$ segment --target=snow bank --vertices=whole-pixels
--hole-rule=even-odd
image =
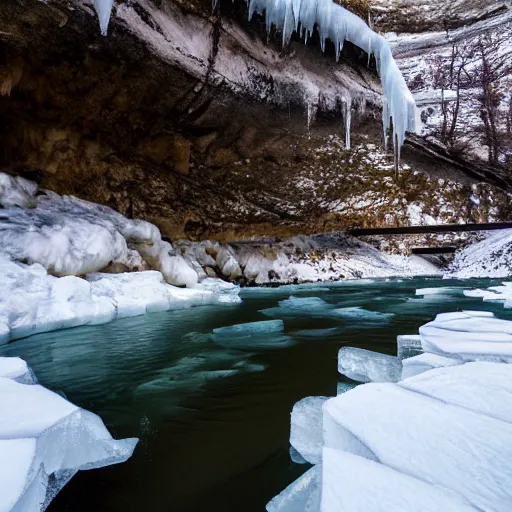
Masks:
[[[0,437],[0,511],[38,512],[43,510],[75,473],[80,470],[97,468],[126,461],[132,454],[139,439],[134,438],[117,441],[112,438],[99,417],[70,403],[60,396],[36,384],[22,383],[10,379],[31,373],[25,363],[17,358],[0,358]]]
[[[73,276],[57,277],[50,275],[40,264],[26,265],[14,262],[0,255],[0,271],[2,286],[0,290],[0,343],[28,336],[33,334],[83,325],[101,324],[119,318],[139,315],[151,312],[179,309],[208,304],[236,303],[240,302],[237,286],[214,279],[208,279],[193,289],[177,288],[166,283],[161,273],[156,271],[149,271],[115,274],[105,274],[97,273],[89,274],[86,279]]]
[[[335,512],[360,510],[366,512],[401,511],[432,511],[437,510],[507,512],[512,501],[512,491],[506,483],[512,475],[512,414],[509,406],[512,400],[512,365],[501,362],[464,362],[478,359],[500,361],[505,357],[496,357],[496,345],[501,347],[500,354],[508,354],[512,346],[512,322],[497,319],[489,312],[466,311],[439,315],[434,321],[420,328],[420,336],[398,336],[398,349],[402,352],[403,376],[415,375],[401,380],[394,359],[389,369],[389,356],[348,348],[340,349],[340,371],[345,374],[353,372],[369,380],[376,377],[387,382],[364,384],[351,389],[344,385],[336,398],[310,397],[297,403],[292,412],[290,441],[296,453],[295,460],[305,459],[317,465],[270,502],[266,509],[274,511],[297,510]]]
[[[512,275],[512,230],[500,230],[491,234],[483,240],[475,244],[470,245],[458,252],[456,254],[450,268],[450,272],[454,277],[461,278],[487,277],[494,278],[508,277]]]

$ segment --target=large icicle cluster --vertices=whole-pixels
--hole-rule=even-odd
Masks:
[[[393,143],[398,156],[407,131],[415,132],[415,102],[393,57],[388,43],[384,37],[372,31],[362,19],[330,0],[249,0],[249,20],[255,12],[261,14],[265,11],[267,31],[270,32],[272,25],[283,33],[283,45],[289,41],[293,32],[300,32],[306,41],[311,36],[316,25],[319,32],[322,49],[325,50],[325,44],[328,37],[334,44],[337,58],[339,58],[345,39],[370,54],[374,53],[384,92],[383,119],[384,132],[387,134],[392,122],[393,132]],[[350,116],[346,115],[348,127]]]

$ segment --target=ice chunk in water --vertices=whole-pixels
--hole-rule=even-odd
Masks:
[[[214,329],[213,333],[217,335],[230,336],[240,336],[256,334],[261,334],[282,332],[284,329],[284,324],[282,320],[271,320],[267,321],[263,321],[240,324]]]
[[[281,334],[284,329],[284,324],[282,320],[273,320],[271,321],[262,321],[236,325],[214,329],[211,338],[215,343],[224,347],[246,350],[265,349],[277,349],[284,348],[293,344],[292,337]]]
[[[90,469],[124,461],[131,456],[138,439],[113,440],[99,417],[89,412],[80,409],[56,394],[38,385],[22,384],[6,378],[0,378],[0,510],[31,511],[41,510],[75,472],[81,469]],[[3,472],[8,468],[9,476],[4,478]]]
[[[35,384],[37,381],[33,373],[25,361],[18,357],[0,357],[0,377],[11,379],[24,384]]]
[[[264,315],[274,317],[278,316],[281,317],[307,316],[322,317],[327,317],[331,315],[330,310],[334,309],[335,305],[328,303],[322,299],[317,297],[296,297],[292,296],[285,300],[279,301],[279,307],[260,310]]]
[[[321,451],[323,443],[322,418],[322,407],[329,397],[308,397],[301,400],[294,405],[291,415],[290,443],[300,454],[304,459],[313,464],[321,463]]]
[[[321,478],[321,465],[316,465],[305,473],[301,477],[291,484],[278,495],[269,502],[266,507],[267,512],[317,512],[319,509],[319,505]]]
[[[382,354],[363,349],[348,347],[344,347],[340,349],[338,356],[338,371],[342,374],[353,380],[364,383],[373,382],[396,382],[400,379],[402,366],[400,360],[396,357]]]
[[[424,288],[416,290],[416,295],[420,296],[433,295],[451,295],[462,294],[462,289],[454,287],[439,287],[437,288]]]
[[[462,361],[455,359],[429,353],[426,353],[403,360],[402,364],[402,379],[406,379],[425,372],[435,368],[458,365]]]
[[[349,382],[338,382],[337,385],[337,395],[347,392],[354,388],[357,384]]]
[[[458,313],[438,314],[435,320],[422,326],[419,330],[424,350],[443,355],[451,355],[467,360],[483,360],[508,361],[512,360],[512,322],[495,318],[492,313],[465,311]]]
[[[468,503],[455,493],[394,470],[382,464],[339,450],[324,447],[323,452],[321,498],[321,512],[410,512],[414,511],[429,512],[449,511],[454,512],[477,512]]]
[[[400,382],[400,386],[429,396],[445,402],[463,407],[479,413],[487,415],[506,422],[512,423],[512,409],[504,404],[512,404],[512,365],[486,362],[475,362],[453,367],[436,369],[429,372]]]
[[[359,386],[350,392],[329,400],[324,405],[324,446],[341,449],[375,460],[406,474],[457,493],[478,509],[497,512],[509,512],[512,501],[512,489],[507,483],[512,477],[512,425],[405,389],[398,385],[388,383]],[[488,384],[478,392],[485,397],[492,387]],[[410,380],[426,378],[438,369]],[[442,369],[448,372],[460,367]],[[362,453],[366,448],[368,456]]]
[[[419,335],[398,335],[397,338],[397,355],[400,360],[403,360],[423,353],[423,349],[421,343],[421,339]]]
[[[385,313],[368,310],[361,307],[347,307],[343,308],[339,308],[332,311],[332,316],[342,317],[348,319],[371,321],[372,322],[385,321],[394,316],[394,313]]]

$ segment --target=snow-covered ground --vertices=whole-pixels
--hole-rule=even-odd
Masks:
[[[32,373],[24,361],[16,357],[8,358],[0,357],[0,512],[42,512],[67,482],[80,470],[97,468],[123,462],[130,458],[139,439],[114,440],[99,417],[72,404],[60,396],[37,384]]]
[[[512,276],[512,230],[501,230],[492,233],[478,243],[470,245],[457,253],[450,267],[449,274],[454,277],[461,278],[483,277],[496,278],[503,278]]]
[[[354,348],[339,350],[339,371],[368,384],[341,387],[337,398],[311,397],[299,401],[292,410],[290,439],[295,461],[316,465],[267,504],[267,511],[378,512],[474,511],[507,512],[512,501],[512,492],[506,482],[512,475],[512,415],[507,405],[512,397],[512,322],[497,319],[489,312],[468,311],[438,315],[435,320],[420,328],[418,337],[398,336],[398,354],[405,354],[413,347],[423,352],[403,360]]]

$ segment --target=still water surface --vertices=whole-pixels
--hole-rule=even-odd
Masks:
[[[418,327],[440,312],[474,309],[493,311],[499,317],[512,319],[512,313],[500,305],[462,296],[463,288],[487,287],[498,283],[488,280],[457,281],[432,279],[400,279],[242,290],[243,304],[223,307],[213,306],[127,318],[108,324],[37,335],[0,348],[0,355],[17,355],[27,360],[44,386],[64,394],[71,401],[100,415],[115,437],[138,437],[142,440],[128,463],[77,474],[50,506],[48,511],[159,512],[233,511],[263,512],[266,502],[309,467],[291,463],[288,453],[289,418],[293,403],[308,395],[335,395],[338,380],[337,351],[344,344],[396,355],[396,335],[417,333]],[[210,337],[214,328],[277,318],[284,319],[285,331],[250,338]],[[418,297],[416,288],[445,288],[442,293]],[[301,299],[281,304],[291,296]]]

